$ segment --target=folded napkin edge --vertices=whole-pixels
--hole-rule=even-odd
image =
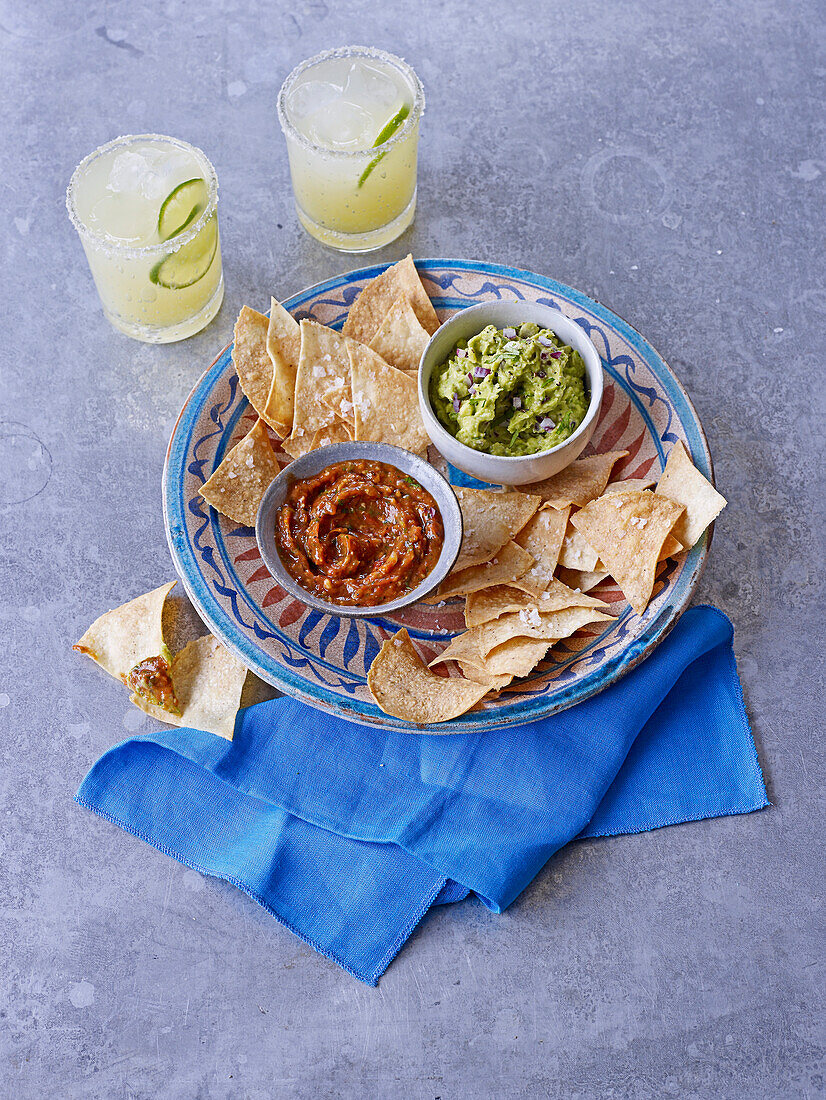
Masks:
[[[334,952],[309,937],[284,918],[264,899],[240,880],[228,875],[214,872],[180,855],[166,845],[156,842],[145,833],[86,800],[79,793],[74,796],[75,803],[111,824],[140,839],[156,850],[197,872],[226,882],[238,889],[258,904],[282,926],[320,954],[334,962],[352,976],[370,986],[377,987],[379,979],[417,927],[447,882],[446,876],[440,879],[396,937],[385,954],[370,973],[362,974]]]

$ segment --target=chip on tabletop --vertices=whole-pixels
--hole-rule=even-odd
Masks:
[[[537,564],[544,568],[549,578],[553,575],[558,563],[562,542],[565,535],[570,510],[566,507],[560,510],[543,504],[515,537],[516,542],[533,555]]]
[[[350,362],[347,350],[347,341],[336,331],[312,321],[302,320],[300,324],[300,352],[295,386],[293,426],[291,436],[282,443],[283,449],[295,459],[312,450],[312,441],[317,431],[334,423],[337,418],[342,402],[349,404],[350,382]]]
[[[468,711],[482,699],[489,689],[487,684],[481,684],[458,677],[445,678],[430,672],[414,648],[406,630],[402,629],[385,641],[373,661],[368,674],[368,684],[372,697],[384,712],[402,720],[421,725],[428,725],[447,721]]]
[[[266,341],[266,348],[272,364],[272,380],[264,411],[264,418],[278,433],[282,439],[289,435],[293,425],[295,389],[301,342],[299,323],[292,317],[276,299],[272,298]]]
[[[498,550],[491,560],[450,574],[440,586],[436,594],[425,599],[424,603],[437,603],[456,596],[465,595],[495,585],[512,583],[524,577],[534,562],[533,556],[511,540]],[[544,584],[530,586],[533,590],[542,590]]]
[[[570,588],[555,577],[550,587],[538,597],[508,586],[497,586],[468,595],[465,608],[465,622],[468,627],[480,625],[496,619],[507,613],[534,609],[538,612],[545,614],[570,607],[591,607],[609,613],[611,608],[601,600]]]
[[[369,346],[386,361],[399,370],[417,372],[422,353],[430,338],[430,334],[419,321],[409,299],[401,294],[393,303],[379,328],[372,337]]]
[[[521,531],[536,512],[541,502],[539,497],[517,492],[504,493],[457,486],[455,491],[462,512],[463,522],[463,538],[458,558],[454,566],[454,572],[491,561],[495,554]]]
[[[656,493],[684,506],[685,512],[674,526],[673,535],[687,548],[693,547],[709,525],[728,503],[725,499],[693,464],[682,442],[678,440],[669,453],[665,468],[656,489]]]
[[[349,310],[343,329],[346,335],[368,345],[383,323],[384,319],[398,297],[402,296],[408,299],[422,327],[431,335],[439,326],[439,320],[418,274],[411,253],[402,260],[388,268],[364,287]]]
[[[539,641],[555,642],[568,637],[581,628],[595,623],[613,621],[613,616],[607,615],[593,607],[570,606],[544,614],[535,608],[524,608],[517,612],[507,613],[494,620],[473,628],[476,634],[475,643],[482,658],[486,658],[493,649],[516,637],[529,638]]]
[[[649,490],[611,493],[592,501],[571,517],[571,521],[598,553],[600,560],[613,578],[636,613],[642,614],[651,598],[657,566],[663,544],[685,508],[662,496],[657,496]]]
[[[389,443],[425,457],[430,440],[423,425],[419,408],[417,387],[415,380],[384,361],[376,352],[354,341],[347,341],[351,367],[352,402],[355,420],[354,439],[362,441]]]
[[[265,315],[243,305],[236,322],[232,355],[232,360],[242,390],[257,414],[266,419],[268,401],[273,379],[273,364],[267,349],[267,337],[269,320]],[[279,431],[279,424],[271,423],[274,430]]]
[[[563,508],[570,504],[581,508],[590,501],[602,495],[608,483],[611,472],[616,462],[627,455],[628,451],[617,451],[577,459],[564,469],[552,477],[528,486],[526,488],[557,508]]]
[[[192,640],[172,659],[171,678],[180,713],[173,715],[134,693],[129,699],[149,716],[176,726],[199,729],[232,740],[235,722],[248,669],[213,636],[209,634]]]
[[[201,494],[208,503],[220,513],[246,526],[254,527],[260,502],[270,484],[280,471],[280,466],[272,447],[264,420],[259,418],[248,433],[225,457],[201,489]]]
[[[86,631],[72,648],[89,656],[109,674],[125,683],[130,672],[146,659],[162,656],[167,652],[164,639],[163,622],[163,610],[166,599],[176,581],[163,585],[101,615]]]

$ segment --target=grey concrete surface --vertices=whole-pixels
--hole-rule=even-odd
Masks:
[[[1,5],[3,318],[0,424],[0,879],[0,1095],[7,1097],[257,1100],[268,1098],[689,1098],[812,1098],[823,1094],[823,753],[824,369],[826,184],[824,6],[816,0],[585,0],[579,4],[446,0],[244,2],[3,0]],[[78,808],[71,799],[88,766],[106,747],[145,725],[119,688],[68,648],[97,612],[169,578],[158,485],[167,437],[190,386],[227,340],[241,303],[259,307],[360,262],[324,249],[298,229],[273,99],[291,65],[328,45],[374,42],[409,58],[429,95],[421,148],[419,216],[403,239],[377,255],[465,256],[535,269],[593,294],[644,332],[684,380],[710,436],[719,484],[729,500],[698,595],[731,615],[745,693],[774,807],[761,813],[574,846],[560,854],[507,913],[495,917],[473,901],[433,912],[374,991],[359,984],[291,936],[234,889],[201,877]],[[227,299],[217,319],[199,337],[165,349],[133,343],[107,327],[62,198],[75,162],[118,132],[172,132],[204,148],[218,168]]]

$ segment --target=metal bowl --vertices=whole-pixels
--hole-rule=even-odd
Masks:
[[[341,617],[356,618],[378,616],[404,608],[426,597],[444,580],[457,559],[463,536],[462,514],[453,489],[444,477],[424,459],[412,453],[388,444],[364,442],[347,442],[319,448],[290,463],[273,481],[263,496],[258,510],[255,527],[257,543],[264,563],[277,582],[296,599],[318,611]],[[321,600],[301,587],[283,565],[278,550],[275,535],[276,515],[295,481],[315,476],[331,465],[348,460],[370,460],[385,463],[414,478],[434,499],[440,511],[444,529],[444,540],[440,556],[433,570],[417,587],[396,600],[373,606],[341,605]]]

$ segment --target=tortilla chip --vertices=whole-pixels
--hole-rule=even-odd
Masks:
[[[586,593],[610,576],[607,570],[584,571],[561,568],[558,573],[559,579],[567,586],[582,593]]]
[[[725,499],[693,464],[682,442],[678,441],[671,449],[662,475],[656,489],[656,493],[685,507],[685,512],[674,526],[673,535],[686,547],[693,547],[709,525],[728,503]]]
[[[373,661],[368,674],[368,687],[375,701],[384,712],[402,720],[421,725],[428,725],[449,720],[463,714],[481,700],[488,690],[487,684],[480,684],[461,678],[443,678],[429,671],[414,648],[406,630],[402,629],[391,638],[385,640],[380,651]]]
[[[609,493],[618,491],[635,490],[642,490],[651,488],[657,483],[652,479],[639,479],[629,478],[629,479],[611,482],[605,488],[604,493]]]
[[[523,637],[541,641],[556,641],[568,637],[582,627],[598,622],[611,621],[613,617],[590,607],[574,607],[570,606],[545,614],[533,608],[522,609],[518,612],[507,613],[492,621],[475,628],[478,632],[476,642],[480,653],[484,659],[496,647],[515,637]]]
[[[683,512],[684,507],[649,491],[632,490],[609,494],[591,502],[571,517],[571,522],[597,551],[601,560],[637,614],[642,614],[651,598],[659,554],[666,538]]]
[[[315,434],[311,443],[310,450],[314,450],[320,447],[338,443],[352,441],[353,436],[349,426],[340,420],[336,420],[331,424],[319,429]]]
[[[487,669],[484,662],[467,659],[457,661],[458,666],[466,679],[482,684],[486,684],[491,692],[498,692],[511,683],[514,677],[510,674],[491,674]]]
[[[266,342],[266,348],[272,364],[272,380],[263,415],[264,419],[276,430],[281,438],[286,438],[292,429],[296,378],[301,346],[300,326],[276,299],[272,298]]]
[[[545,656],[553,642],[522,637],[515,637],[498,646],[488,654],[483,666],[487,673],[493,677],[509,674],[515,677],[526,677]]]
[[[446,648],[432,660],[429,663],[429,667],[452,660],[466,660],[479,664],[483,662],[479,649],[477,640],[478,636],[478,627],[463,632],[453,637]]]
[[[531,572],[532,576],[541,577],[543,569],[549,583],[558,564],[562,542],[566,532],[569,508],[558,510],[548,505],[543,505],[539,509],[515,537],[516,542],[534,556],[536,563]]]
[[[156,719],[176,726],[189,727],[214,733],[229,740],[233,737],[235,721],[247,672],[246,667],[231,654],[216,638],[208,634],[192,641],[173,658],[171,672],[175,694],[180,706],[180,716],[174,715],[134,694],[129,698],[137,707]]]
[[[225,457],[201,489],[201,495],[213,508],[237,522],[251,527],[255,525],[258,507],[265,492],[280,470],[280,466],[272,448],[264,420],[258,419],[252,429]]]
[[[596,551],[576,528],[569,519],[559,556],[559,563],[563,568],[591,571],[596,569],[598,561],[598,555]]]
[[[163,609],[167,596],[176,583],[172,581],[99,616],[72,648],[89,656],[109,674],[125,683],[127,675],[138,664],[147,658],[162,655],[166,649],[163,632]]]
[[[355,412],[355,440],[389,443],[425,457],[430,440],[425,430],[419,409],[417,386],[415,380],[390,365],[369,348],[350,340],[348,346],[351,365],[352,399]]]
[[[242,390],[257,414],[266,420],[268,399],[273,379],[273,363],[267,350],[267,336],[269,320],[266,316],[244,305],[240,311],[234,330],[234,344],[232,352],[232,360]],[[274,423],[273,428],[278,431],[278,425]]]
[[[510,586],[498,586],[471,594],[467,598],[465,610],[465,620],[468,627],[480,625],[496,619],[507,613],[534,609],[544,615],[571,607],[591,607],[609,613],[611,608],[601,600],[586,595],[567,586],[558,579],[554,579],[551,587],[538,597],[520,591]]]
[[[300,352],[296,377],[292,434],[281,446],[293,457],[297,458],[311,450],[313,438],[318,430],[333,424],[344,406],[350,406],[349,391],[350,362],[345,338],[338,332],[312,321],[302,320],[300,324]]]
[[[437,603],[455,596],[468,594],[494,585],[514,583],[525,575],[533,562],[532,556],[515,542],[507,542],[490,561],[456,572],[452,572],[440,586],[436,594],[425,599],[425,603]]]
[[[627,455],[628,451],[619,451],[577,459],[559,473],[550,478],[526,487],[556,508],[562,508],[571,504],[581,507],[602,495],[607,485],[613,467],[619,459]]]
[[[455,572],[490,561],[497,552],[520,532],[539,508],[541,498],[518,492],[503,493],[458,486],[455,490],[461,509],[463,518],[463,539],[459,555],[454,568]]]
[[[401,294],[393,303],[379,328],[371,339],[369,346],[390,364],[400,370],[417,372],[422,353],[430,338],[429,334],[419,321],[409,299]]]
[[[368,345],[382,324],[384,319],[398,297],[402,296],[408,299],[420,323],[430,335],[439,327],[439,320],[420,279],[411,255],[409,253],[403,260],[388,268],[364,287],[350,308],[343,330],[346,335]]]

